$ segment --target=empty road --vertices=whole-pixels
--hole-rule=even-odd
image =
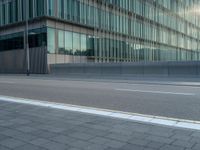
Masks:
[[[65,103],[70,104],[93,107],[116,110],[143,114],[160,116],[191,120],[196,120],[200,121],[200,86],[185,86],[159,84],[151,84],[145,80],[143,83],[126,82],[122,82],[112,81],[112,82],[101,80],[96,80],[66,79],[61,79],[40,77],[4,76],[0,76],[0,95],[41,100]]]

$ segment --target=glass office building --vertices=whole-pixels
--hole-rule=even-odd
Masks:
[[[162,61],[195,61],[200,60],[200,0],[28,0],[27,8],[25,5],[25,0],[0,0],[0,51],[14,50],[23,48],[23,27],[27,14],[29,21],[29,44],[30,48],[39,47],[45,47],[47,50],[49,63],[97,62],[111,62]],[[16,29],[12,31],[13,27]]]

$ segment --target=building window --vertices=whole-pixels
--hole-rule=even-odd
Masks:
[[[56,54],[55,53],[55,29],[49,28],[47,29],[48,41],[47,39],[48,43],[48,53]]]
[[[81,55],[81,51],[80,40],[80,34],[78,33],[73,33],[73,54],[76,55]]]
[[[54,0],[48,0],[48,15],[50,16],[54,16]]]
[[[65,31],[65,54],[69,55],[73,55],[73,44],[72,46],[73,42],[72,37],[72,32]]]
[[[65,52],[64,39],[64,31],[60,30],[58,32],[58,53],[60,54],[64,54]]]

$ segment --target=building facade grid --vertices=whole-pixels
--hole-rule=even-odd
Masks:
[[[25,14],[28,12],[29,20],[33,20],[39,18],[44,18],[47,22],[46,26],[35,29],[29,30],[29,40],[31,47],[37,47],[46,46],[48,51],[49,55],[64,55],[82,58],[87,58],[86,61],[99,62],[122,62],[145,61],[195,61],[200,60],[200,0],[28,0],[29,4],[29,9],[24,8],[24,0],[0,0],[0,30],[7,26],[14,24],[25,21]],[[10,45],[11,42],[18,43],[18,48],[23,48],[23,33],[8,34],[0,35],[0,51],[18,49]],[[48,20],[56,22],[62,22],[65,24],[71,24],[80,28],[78,31],[65,28],[60,28],[57,26],[52,26],[48,24]]]

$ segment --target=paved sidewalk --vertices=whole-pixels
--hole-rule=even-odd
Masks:
[[[200,150],[200,131],[179,129],[177,128],[171,128],[163,126],[159,126],[150,124],[146,124],[111,118],[86,114],[81,113],[36,106],[6,102],[0,101],[0,150]]]

